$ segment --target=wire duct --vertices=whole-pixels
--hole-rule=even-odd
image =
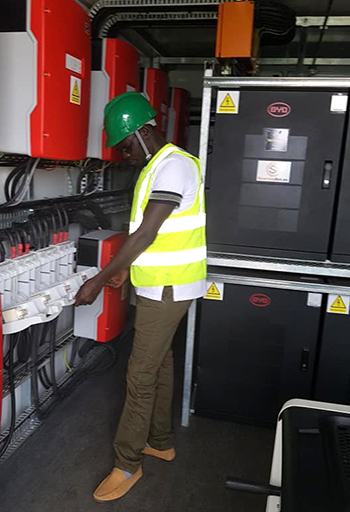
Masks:
[[[19,334],[15,334],[10,336],[9,358],[8,375],[9,379],[11,406],[11,421],[9,431],[3,443],[0,447],[0,459],[9,446],[11,442],[15,429],[16,419],[16,406],[15,383],[15,379],[14,370],[15,366],[14,359],[14,353],[17,342],[18,342]]]

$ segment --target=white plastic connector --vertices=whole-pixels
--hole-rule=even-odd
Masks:
[[[71,275],[69,278],[58,284],[30,297],[24,303],[3,310],[3,334],[12,334],[23,330],[35,324],[51,321],[61,313],[64,307],[73,305],[77,293],[82,285],[89,279],[93,278],[98,272],[97,268],[93,267],[85,270],[79,273]]]

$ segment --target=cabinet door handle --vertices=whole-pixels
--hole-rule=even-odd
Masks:
[[[322,189],[329,189],[331,184],[332,173],[333,167],[333,161],[332,161],[329,160],[324,162],[323,176],[322,183]]]
[[[309,367],[310,349],[308,348],[303,348],[301,352],[301,357],[300,370],[303,372],[308,372]]]

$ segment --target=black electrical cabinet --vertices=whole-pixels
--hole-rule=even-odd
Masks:
[[[337,195],[342,168],[344,144],[347,124],[347,90],[299,90],[277,89],[271,90],[241,89],[236,113],[217,113],[215,121],[212,158],[207,174],[208,208],[208,244],[211,251],[280,257],[323,260],[329,257],[337,209]],[[337,216],[336,237],[333,251],[341,259],[348,254],[350,262],[350,237],[348,228],[345,242],[343,237],[350,212],[350,146],[348,141],[339,210]]]
[[[340,185],[340,191],[338,208],[336,218],[334,237],[331,255],[330,259],[335,262],[339,262],[350,263],[350,231],[349,227],[350,215],[350,129],[348,129],[346,142],[342,175],[339,185]]]
[[[314,296],[302,291],[239,285],[226,282],[224,286],[223,300],[203,300],[201,304],[199,335],[196,370],[195,412],[200,415],[264,425],[275,425],[279,409],[290,398],[311,398],[312,383],[321,312],[321,296]],[[226,281],[229,270],[225,269],[222,281]]]
[[[316,373],[314,400],[350,405],[350,317],[348,309],[348,297],[340,295],[341,307],[338,313],[329,312],[329,307],[326,307],[320,346],[318,367]],[[333,280],[332,284],[340,284],[343,286],[349,286],[349,294],[350,292],[350,283],[347,281]],[[336,296],[331,296],[331,301],[327,300],[327,306],[331,305],[331,303]]]

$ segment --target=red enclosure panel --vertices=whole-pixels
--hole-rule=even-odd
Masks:
[[[147,95],[151,104],[158,113],[156,118],[160,134],[164,137],[166,136],[168,117],[169,93],[169,85],[168,74],[161,70],[154,68],[147,68],[145,72],[145,82],[144,91]]]
[[[103,304],[103,313],[98,317],[97,336],[97,342],[107,342],[113,339],[121,333],[125,327],[128,304],[128,295],[126,285],[117,289],[106,286],[104,289]],[[99,268],[102,269],[110,262],[120,249],[127,238],[127,234],[123,233],[119,233],[108,238],[102,241],[102,248]]]
[[[3,389],[3,373],[4,369],[3,368],[3,342],[2,321],[2,317],[1,308],[0,311],[0,435],[1,433],[1,427],[2,409]],[[0,309],[1,307],[1,301],[0,303]]]
[[[178,146],[186,150],[187,144],[190,116],[190,92],[181,88],[173,88],[171,98],[171,114],[169,114],[169,121],[168,140]]]
[[[31,156],[59,159],[73,160],[85,158],[87,153],[87,142],[90,95],[91,57],[90,23],[87,13],[73,0],[31,0],[31,6],[30,29],[37,41],[38,58],[37,63],[37,105],[31,115],[30,121],[31,131]]]
[[[106,42],[105,64],[104,68],[110,80],[109,99],[110,100],[119,95],[128,91],[135,91],[139,92],[140,86],[139,53],[133,46],[123,41],[115,39],[107,39]],[[102,160],[108,160],[121,161],[121,155],[113,148],[106,148],[106,135],[104,130],[103,135]]]

